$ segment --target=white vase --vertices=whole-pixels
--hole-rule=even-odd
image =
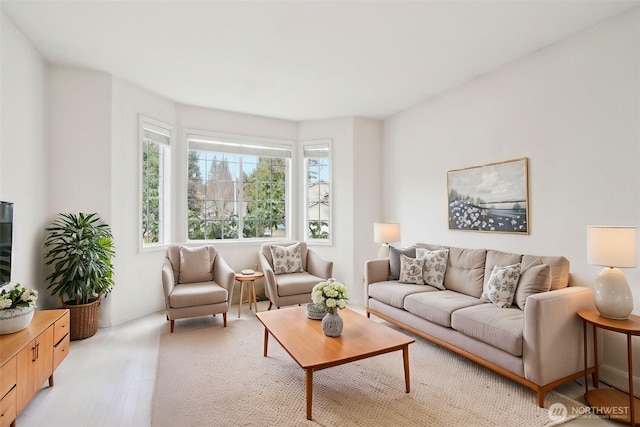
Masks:
[[[27,327],[33,318],[34,312],[34,307],[19,307],[11,309],[0,309],[0,335],[15,333]]]

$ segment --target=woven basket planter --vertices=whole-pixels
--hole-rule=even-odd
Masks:
[[[87,304],[78,305],[63,303],[63,308],[70,309],[70,340],[78,340],[90,337],[96,334],[98,328],[99,318],[100,299],[97,299]]]

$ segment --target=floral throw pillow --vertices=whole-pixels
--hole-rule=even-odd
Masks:
[[[418,247],[416,250],[416,258],[424,259],[423,272],[423,279],[425,284],[430,285],[442,290],[446,289],[444,285],[444,277],[447,266],[449,250],[447,249],[433,251],[423,248]]]
[[[519,280],[521,268],[521,263],[511,265],[502,267],[495,266],[484,290],[481,296],[481,300],[491,302],[500,308],[508,308],[512,305],[517,285]]]
[[[400,254],[400,261],[401,265],[399,277],[399,282],[405,283],[424,285],[423,276],[423,266],[424,262],[423,259],[413,258]]]
[[[297,243],[287,247],[271,245],[270,248],[273,260],[274,274],[280,274],[295,273],[304,272],[302,261],[300,244]]]

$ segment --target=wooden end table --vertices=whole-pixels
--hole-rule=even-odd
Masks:
[[[249,295],[248,299],[249,307],[250,311],[253,303],[254,305],[255,313],[257,313],[257,301],[255,287],[255,281],[263,277],[265,273],[259,272],[255,272],[250,274],[235,273],[235,280],[240,282],[240,297],[238,307],[238,318],[240,318],[243,301],[243,291],[245,283],[248,283],[249,287]]]
[[[319,370],[387,353],[401,350],[404,370],[405,393],[410,393],[409,352],[409,344],[416,342],[413,338],[348,309],[339,310],[344,322],[344,327],[341,337],[326,337],[322,332],[321,321],[309,319],[306,315],[306,306],[259,312],[257,318],[265,326],[263,356],[267,358],[268,338],[270,333],[295,361],[306,372],[306,415],[308,420],[312,420],[312,405],[313,373]]]
[[[640,336],[640,316],[631,315],[625,320],[615,320],[604,317],[595,309],[578,311],[578,315],[583,319],[585,378],[585,401],[600,414],[607,416],[611,419],[635,426],[639,420],[640,406],[640,400],[634,396],[633,383],[632,336]],[[597,328],[625,334],[627,338],[628,372],[629,393],[613,389],[599,389],[599,378]],[[594,389],[589,390],[587,379],[588,350],[587,343],[587,324],[593,325],[594,360],[595,364],[594,381]]]

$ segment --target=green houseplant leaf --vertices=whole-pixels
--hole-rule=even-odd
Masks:
[[[86,304],[110,292],[114,284],[112,259],[115,255],[111,230],[108,225],[102,224],[97,213],[85,214],[61,213],[47,229],[47,237],[45,242],[46,254],[45,258],[46,264],[52,266],[52,272],[47,278],[52,295],[58,295],[64,302],[68,301],[77,305]]]

